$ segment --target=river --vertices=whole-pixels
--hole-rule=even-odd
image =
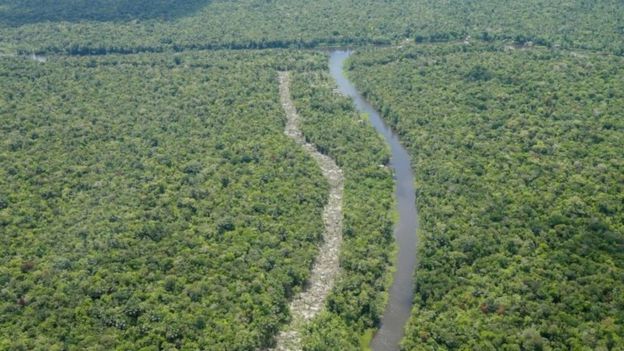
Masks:
[[[409,155],[400,143],[398,136],[386,125],[380,115],[363,97],[345,75],[344,70],[344,62],[351,55],[350,51],[337,50],[331,52],[329,66],[332,77],[336,80],[339,91],[352,99],[357,110],[367,114],[372,125],[388,144],[391,150],[391,166],[394,172],[396,181],[396,209],[399,217],[394,229],[394,234],[399,250],[395,264],[396,269],[385,310],[379,328],[370,345],[374,351],[394,351],[399,350],[399,343],[403,337],[406,324],[411,312],[414,289],[414,271],[416,263],[416,257],[418,217],[415,201],[414,179]]]

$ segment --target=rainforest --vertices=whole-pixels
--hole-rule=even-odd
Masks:
[[[624,350],[624,3],[617,0],[470,0],[334,0],[187,0],[0,0],[0,350],[251,350],[256,351]]]

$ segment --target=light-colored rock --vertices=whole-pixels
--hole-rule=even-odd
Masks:
[[[302,147],[317,162],[330,186],[328,201],[324,208],[323,216],[324,228],[323,242],[315,261],[305,290],[296,296],[290,304],[290,309],[292,321],[277,335],[275,351],[296,351],[301,350],[301,337],[300,333],[304,325],[321,311],[339,273],[339,254],[342,241],[342,203],[344,188],[344,178],[342,170],[338,167],[334,160],[318,151],[314,146],[306,141],[299,127],[300,119],[292,101],[290,91],[290,76],[288,72],[279,72],[280,95],[281,103],[286,113],[287,119],[285,134]]]

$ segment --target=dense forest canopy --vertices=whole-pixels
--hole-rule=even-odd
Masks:
[[[533,41],[548,45],[589,48],[624,53],[624,4],[618,0],[554,0],[550,1],[536,0],[515,1],[497,0],[466,1],[460,0],[435,1],[429,0],[323,0],[315,1],[293,0],[224,0],[162,1],[98,0],[94,1],[74,0],[49,1],[45,0],[0,0],[0,51],[13,51],[82,54],[121,53],[143,51],[181,50],[195,48],[256,48],[279,47],[313,47],[327,45],[354,45],[368,43],[388,43],[399,40],[436,41],[463,40],[466,36],[505,39],[521,42]]]
[[[466,44],[416,46],[361,52],[352,58],[349,74],[400,135],[411,150],[418,191],[417,201],[421,216],[419,267],[416,274],[417,296],[404,350],[470,349],[491,350],[619,350],[624,342],[624,151],[624,60],[617,57],[534,48],[517,50],[500,43],[486,44]]]
[[[0,349],[23,350],[77,349],[98,348],[103,350],[153,348],[247,349],[268,344],[279,326],[288,318],[287,300],[305,280],[322,230],[321,213],[327,186],[314,162],[283,135],[283,113],[278,101],[275,67],[289,61],[270,54],[216,54],[175,56],[110,57],[103,59],[66,59],[39,64],[19,59],[0,60],[0,122],[3,146],[0,155]],[[301,63],[323,61],[323,56],[310,54],[290,58]]]
[[[324,329],[310,332],[305,344],[316,348],[320,340],[354,349],[363,330],[374,326],[382,309],[392,246],[391,239],[392,178],[390,172],[378,165],[387,163],[388,152],[371,126],[366,126],[345,97],[336,96],[325,70],[327,56],[319,53],[283,51],[248,52],[244,51],[188,54],[149,54],[84,58],[54,58],[43,64],[19,58],[1,58],[0,111],[3,141],[0,200],[0,284],[0,349],[26,350],[77,348],[124,349],[156,348],[228,350],[249,349],[270,345],[278,328],[288,320],[287,302],[306,280],[321,232],[321,213],[328,187],[315,164],[283,134],[283,112],[278,102],[276,69],[298,71],[293,88],[306,136],[345,169],[343,274],[330,298],[332,307],[318,322]],[[324,334],[329,331],[337,335],[329,340]],[[318,88],[309,92],[310,83]]]
[[[171,0],[149,1],[123,0],[67,0],[59,1],[37,0],[13,0],[9,1],[2,1],[3,5],[2,22],[14,26],[44,22],[80,22],[91,21],[126,22],[134,20],[141,20],[156,19],[166,21],[190,15],[200,10],[210,2],[209,0],[193,0],[179,1]]]
[[[361,350],[380,320],[391,279],[393,255],[393,180],[388,166],[389,149],[347,98],[338,94],[327,70],[327,53],[311,50],[335,46],[357,47],[347,73],[395,130],[412,155],[421,223],[414,307],[403,350],[621,350],[624,343],[624,49],[624,3],[620,0],[317,0],[57,0],[0,0],[0,350],[124,350],[255,350],[272,346],[277,331],[289,322],[288,301],[304,287],[321,238],[328,187],[316,163],[283,133],[285,116],[278,96],[278,71],[291,71],[293,100],[302,119],[300,128],[307,140],[336,161],[345,174],[343,245],[340,254],[341,273],[321,313],[304,328],[303,347],[306,351]],[[49,56],[44,64],[25,56],[35,53]]]

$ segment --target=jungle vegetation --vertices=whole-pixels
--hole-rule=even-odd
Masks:
[[[327,186],[314,162],[283,134],[284,118],[279,102],[276,70],[293,71],[293,97],[303,121],[302,129],[307,139],[335,159],[345,172],[344,229],[340,277],[322,313],[307,327],[303,347],[313,351],[359,349],[360,335],[378,324],[388,286],[392,256],[392,179],[387,167],[388,151],[363,116],[356,115],[348,99],[334,93],[324,53],[298,49],[337,46],[359,47],[348,73],[412,151],[422,228],[414,309],[403,350],[622,350],[624,339],[624,165],[621,154],[624,149],[624,5],[621,0],[477,0],[317,0],[159,0],[0,0],[0,349],[17,350],[254,350],[271,345],[277,330],[289,320],[287,302],[303,286],[319,244]],[[33,53],[49,55],[44,64],[14,56]]]
[[[417,201],[421,218],[419,264],[416,274],[417,295],[403,350],[621,350],[624,343],[624,119],[624,60],[617,56],[555,50],[542,47],[515,49],[499,42],[466,44],[415,45],[401,48],[361,51],[351,58],[349,75],[394,128],[411,151],[418,190]]]
[[[20,58],[2,58],[0,71],[3,81],[0,97],[3,144],[0,189],[0,286],[0,349],[22,350],[85,349],[164,349],[248,350],[271,345],[276,331],[289,320],[287,301],[304,285],[322,230],[321,214],[328,188],[315,163],[283,134],[284,116],[277,97],[277,70],[291,70],[295,73],[294,98],[304,120],[302,128],[307,138],[335,159],[345,171],[343,274],[328,303],[328,311],[316,320],[306,342],[308,349],[321,350],[332,344],[354,349],[363,330],[374,326],[383,307],[392,242],[392,177],[386,166],[389,152],[364,117],[355,113],[348,99],[336,95],[326,70],[326,54],[310,52],[273,51],[223,51],[214,53],[115,55],[97,57],[53,58],[43,64]]]
[[[193,0],[189,1],[107,0],[65,0],[59,1],[37,0],[0,0],[0,52],[51,53],[83,55],[225,48],[305,48],[338,45],[387,44],[407,39],[422,42],[443,42],[461,40],[469,36],[486,40],[508,39],[521,43],[532,41],[543,45],[592,49],[624,54],[624,6],[620,0],[529,0],[519,1],[485,0],[474,1],[454,0],[437,1],[429,0],[322,0],[316,1],[294,0]]]
[[[270,53],[204,53],[195,55],[150,55],[52,60],[42,64],[12,57],[0,60],[0,132],[2,136],[0,186],[0,350],[130,349],[135,350],[178,349],[243,350],[270,344],[277,329],[288,319],[287,301],[306,279],[323,228],[321,214],[328,188],[315,163],[283,134],[284,116],[278,99],[276,70],[279,65],[296,70],[325,60],[322,54],[282,55]]]

